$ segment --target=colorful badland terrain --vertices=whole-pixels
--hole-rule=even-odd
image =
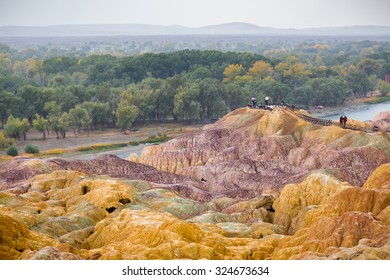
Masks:
[[[271,111],[242,108],[232,112],[213,124],[204,127],[203,131],[184,135],[158,146],[146,147],[140,157],[133,155],[127,161],[114,156],[104,156],[91,160],[67,160],[59,158],[38,159],[18,157],[1,168],[0,176],[0,259],[370,259],[390,259],[390,136],[382,132],[369,133],[308,123],[289,111],[281,109]]]

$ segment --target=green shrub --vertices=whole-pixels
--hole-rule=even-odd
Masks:
[[[128,143],[132,146],[138,146],[139,144],[139,142],[135,141],[131,141]]]
[[[150,136],[147,138],[139,142],[143,144],[148,143],[159,143],[167,141],[171,139],[172,138],[168,137],[165,133],[158,133],[158,135],[154,135]]]
[[[8,147],[14,144],[15,140],[16,139],[12,138],[6,137],[6,147]]]
[[[19,153],[17,147],[14,145],[12,145],[8,147],[6,151],[6,154],[10,156],[17,156]]]
[[[25,152],[31,154],[38,154],[39,152],[39,148],[36,146],[31,144],[27,144],[24,149]]]
[[[0,133],[0,149],[1,147],[6,148],[10,146],[14,143],[14,139],[9,137],[3,134],[5,133],[1,132]]]

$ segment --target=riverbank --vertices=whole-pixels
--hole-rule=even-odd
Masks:
[[[313,107],[308,108],[309,113],[318,118],[336,119],[337,116],[341,116],[343,114],[348,115],[346,116],[353,114],[354,116],[356,112],[366,112],[370,110],[370,108],[378,107],[382,108],[378,110],[378,112],[385,111],[390,111],[390,101],[388,101],[376,95],[371,97],[364,98],[360,98],[346,101],[343,105],[331,107],[326,107],[322,109],[316,109]],[[375,114],[369,116],[369,118],[363,118],[357,120],[364,121],[369,120],[376,116],[377,111],[373,113]],[[378,102],[382,100],[384,102]]]
[[[349,113],[357,110],[361,110],[369,107],[371,105],[363,104],[345,104],[345,105],[330,107],[326,107],[323,109],[319,109],[311,108],[309,109],[309,113],[318,118],[324,118],[336,115],[340,115],[344,114],[348,115]]]

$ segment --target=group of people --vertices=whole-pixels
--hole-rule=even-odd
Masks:
[[[348,120],[347,116],[343,114],[340,118],[340,127],[341,127],[345,128]],[[249,103],[246,105],[250,108],[257,108],[257,99],[256,97],[252,97],[251,99],[251,103]],[[264,98],[266,108],[268,105],[268,103],[270,98],[268,96]],[[281,105],[283,106],[287,106],[288,104],[282,100]]]
[[[252,97],[251,99],[251,103],[248,103],[247,106],[251,108],[257,108],[257,99],[256,97]],[[265,102],[265,106],[268,106],[268,103],[270,98],[268,96],[264,98]]]

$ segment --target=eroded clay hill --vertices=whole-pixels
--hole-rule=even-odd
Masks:
[[[139,159],[132,158],[143,163],[130,162],[113,156],[106,156],[87,161],[71,161],[58,158],[39,159],[17,158],[0,168],[0,259],[390,259],[390,142],[387,134],[357,132],[334,127],[323,127],[310,124],[283,110],[266,111],[260,110],[238,109],[199,133],[183,136],[161,145],[147,148]]]
[[[135,160],[155,167],[160,170],[189,176],[204,181],[203,189],[212,193],[224,192],[228,191],[237,196],[249,198],[262,194],[277,194],[286,183],[299,182],[313,170],[323,170],[342,180],[361,187],[372,171],[380,165],[390,161],[390,136],[382,133],[369,133],[354,131],[337,127],[314,125],[299,118],[284,108],[271,111],[242,108],[234,111],[216,123],[205,127],[201,133],[191,134],[177,138],[162,145],[145,148],[140,158]]]

